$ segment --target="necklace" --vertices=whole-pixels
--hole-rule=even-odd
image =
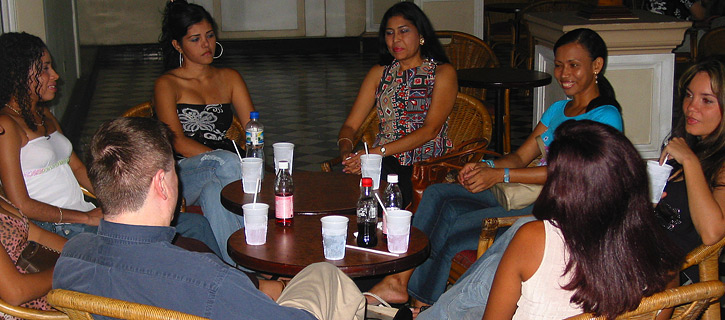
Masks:
[[[39,112],[37,112],[38,116],[41,118],[41,122],[39,123],[33,122],[36,126],[40,126],[45,127],[45,117]],[[17,110],[12,107],[6,103],[4,106],[15,112],[17,114],[21,116],[22,118],[22,114]]]

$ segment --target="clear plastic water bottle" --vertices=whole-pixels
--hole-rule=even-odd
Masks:
[[[292,226],[293,222],[293,216],[294,209],[293,205],[294,201],[294,184],[291,176],[289,172],[289,161],[279,161],[279,165],[280,169],[276,178],[274,186],[275,198],[275,221],[277,225],[284,227]]]
[[[377,219],[377,203],[374,197],[372,188],[373,184],[372,178],[364,177],[361,182],[362,186],[360,197],[357,204],[357,223],[358,227],[357,244],[360,247],[373,247],[377,245],[377,237],[376,233]]]
[[[246,157],[254,157],[262,159],[264,162],[264,126],[259,121],[259,112],[253,110],[250,114],[250,121],[246,124],[245,128],[246,134]],[[264,170],[262,170],[262,179],[264,174]]]
[[[386,210],[397,210],[402,209],[403,202],[402,195],[401,191],[398,185],[398,174],[388,174],[387,179],[388,185],[384,192],[384,197],[383,201]],[[387,224],[385,212],[383,212],[383,236],[387,238]]]

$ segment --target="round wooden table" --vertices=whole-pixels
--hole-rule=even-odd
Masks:
[[[411,235],[408,252],[396,257],[374,253],[370,253],[347,248],[343,260],[325,260],[323,250],[320,216],[296,216],[292,227],[285,228],[276,226],[273,219],[269,219],[268,226],[267,240],[264,245],[252,246],[246,244],[244,229],[240,229],[231,236],[228,241],[228,248],[231,258],[241,266],[265,273],[291,277],[310,264],[325,261],[335,265],[350,277],[362,277],[388,274],[398,272],[412,268],[424,262],[427,258],[430,250],[427,236],[417,228],[411,228]],[[355,245],[356,241],[353,232],[357,230],[355,216],[350,218],[348,229],[347,244]],[[374,249],[387,252],[387,244],[383,240],[381,231],[378,229],[378,244]]]
[[[360,195],[360,182],[361,176],[337,172],[312,172],[295,170],[292,175],[295,187],[294,200],[294,215],[313,215],[334,213],[339,214],[355,214],[357,202]],[[247,194],[243,193],[241,181],[236,181],[224,187],[221,193],[221,202],[226,209],[238,214],[243,214],[241,205],[253,202],[253,194]],[[257,201],[270,205],[269,211],[270,216],[274,217],[274,174],[265,174]],[[387,186],[386,181],[381,180],[379,192]]]
[[[459,85],[465,87],[497,89],[497,100],[495,108],[496,151],[503,154],[510,152],[510,116],[509,103],[506,98],[506,92],[511,89],[518,88],[532,88],[546,85],[552,82],[552,77],[547,73],[534,70],[501,67],[499,68],[481,68],[461,69],[457,71]],[[509,143],[504,144],[504,135]]]

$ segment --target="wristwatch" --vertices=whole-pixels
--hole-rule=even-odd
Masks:
[[[384,145],[380,147],[380,150],[382,154],[382,156],[385,156],[386,154],[386,149]]]

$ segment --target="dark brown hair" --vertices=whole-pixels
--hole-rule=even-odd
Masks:
[[[90,144],[88,174],[102,208],[105,215],[111,215],[138,210],[144,203],[153,177],[160,168],[167,172],[175,169],[171,140],[173,134],[165,124],[153,118],[145,118],[123,117],[102,124],[92,138]]]
[[[47,50],[46,46],[41,39],[36,36],[24,32],[20,33],[11,32],[0,35],[0,104],[7,104],[13,97],[18,104],[20,113],[24,121],[30,130],[35,131],[38,129],[31,111],[31,76],[35,76],[35,82],[40,84],[39,77],[42,72],[43,64],[41,59],[45,50]],[[35,88],[37,96],[40,96],[40,85]]]
[[[699,158],[703,171],[711,189],[718,187],[723,186],[717,179],[725,161],[725,117],[722,117],[720,125],[713,132],[703,139],[699,137],[688,134],[685,127],[686,123],[686,117],[683,113],[670,136],[681,137],[685,139],[688,145]],[[725,97],[725,65],[721,62],[715,59],[710,59],[698,63],[687,69],[680,79],[679,84],[679,91],[680,99],[684,100],[687,94],[687,89],[692,80],[698,73],[703,72],[707,73],[710,78],[711,89],[716,97],[720,110],[721,117],[723,112]],[[677,172],[675,178],[684,172],[678,169],[682,166],[675,161],[670,161],[674,168],[673,172]]]
[[[619,131],[611,126],[588,120],[575,121],[570,119],[558,127],[548,153],[547,180],[539,197],[535,203],[533,213],[538,219],[549,220],[561,230],[570,256],[565,272],[571,274],[571,282],[562,288],[575,291],[570,301],[582,306],[584,311],[612,318],[625,311],[635,309],[643,297],[663,290],[681,265],[682,257],[657,222],[650,203],[646,166],[631,142]]]

